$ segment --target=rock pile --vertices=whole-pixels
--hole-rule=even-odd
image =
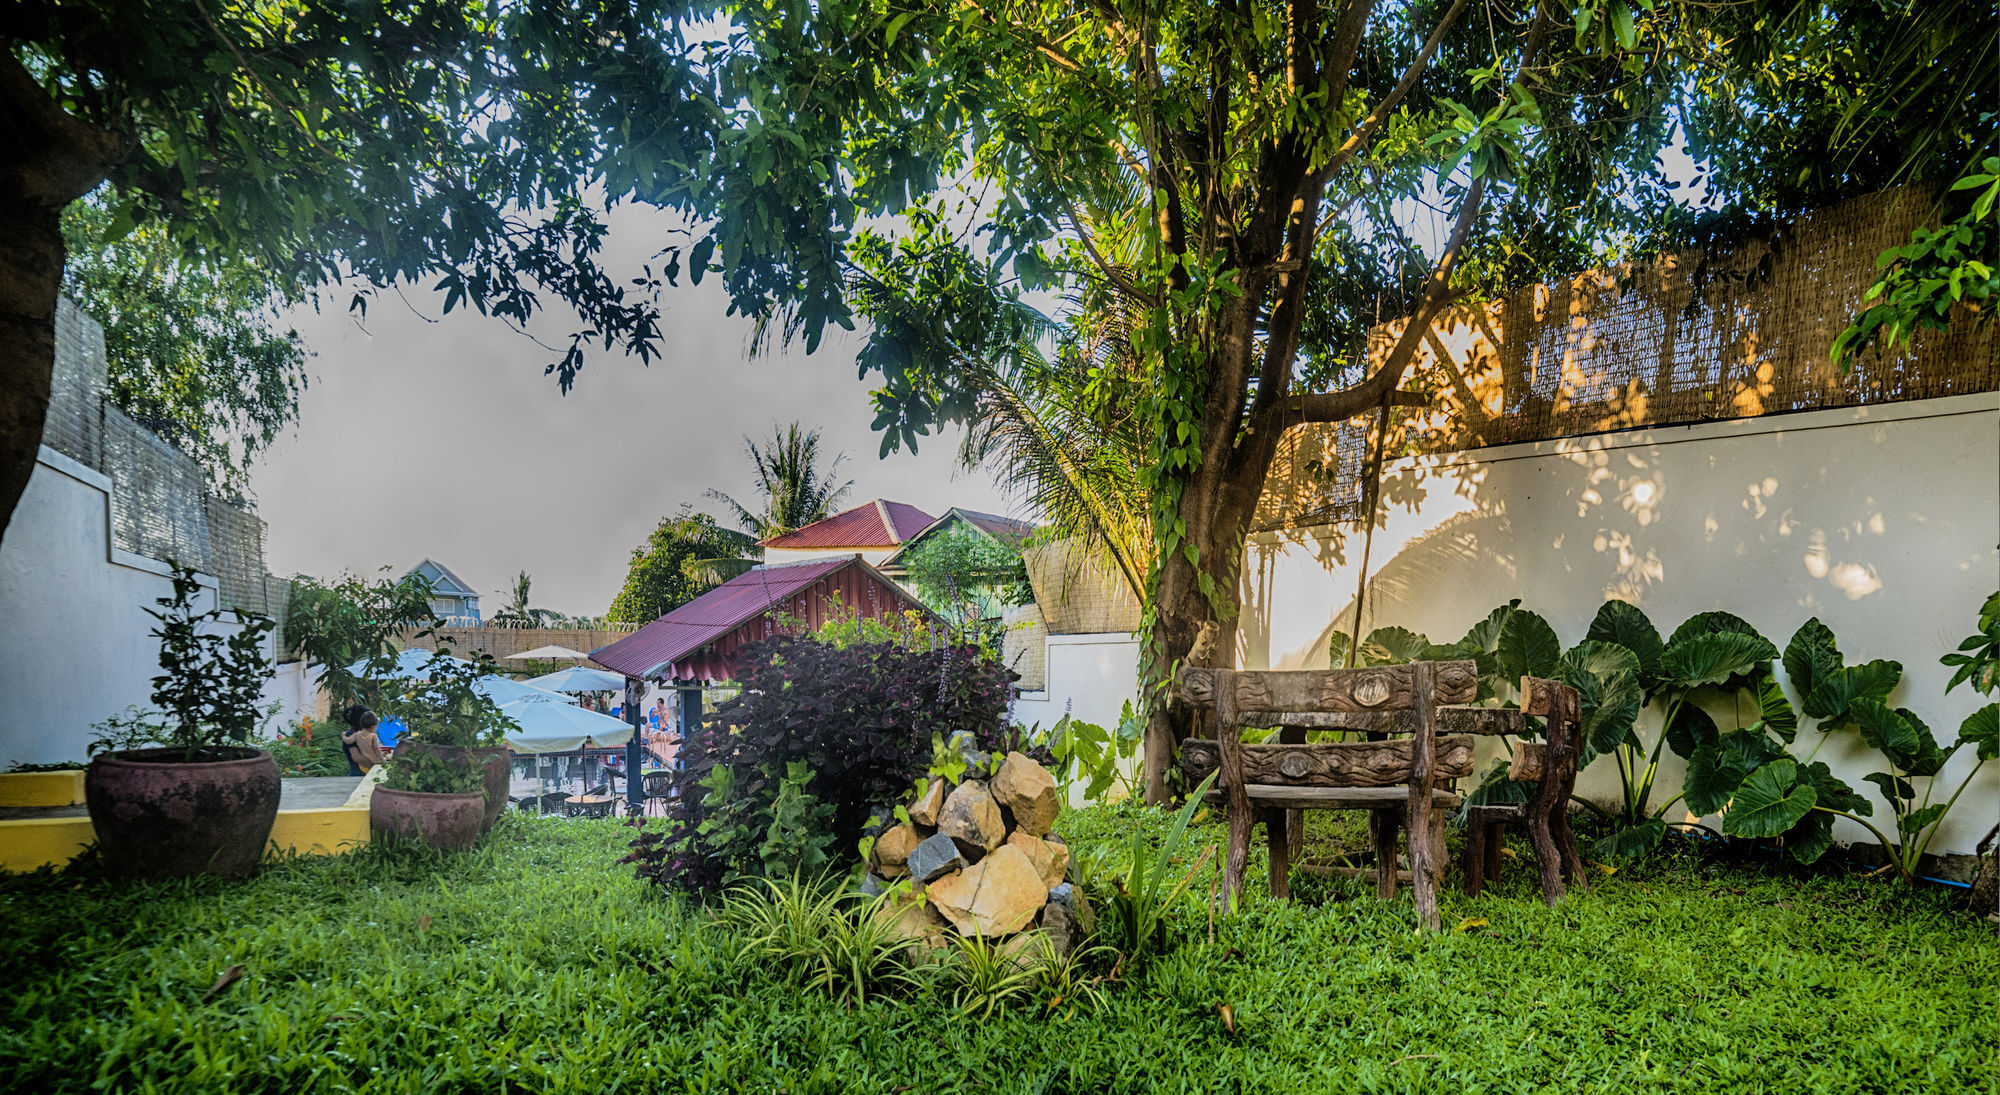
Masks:
[[[989,756],[966,748],[964,777],[954,785],[932,778],[923,794],[905,808],[909,820],[879,833],[872,848],[868,891],[898,891],[879,915],[891,918],[898,932],[912,941],[943,946],[948,932],[994,939],[1013,937],[1008,945],[1030,953],[1038,929],[1058,953],[1068,953],[1093,927],[1088,901],[1066,881],[1071,850],[1052,830],[1061,808],[1053,775],[1025,755],[1011,751],[995,766]]]

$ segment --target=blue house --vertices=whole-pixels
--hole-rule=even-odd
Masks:
[[[471,586],[448,568],[428,557],[405,573],[405,577],[415,574],[425,577],[433,587],[432,610],[450,626],[481,626],[479,595]]]

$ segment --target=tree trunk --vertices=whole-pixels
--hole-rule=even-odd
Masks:
[[[96,187],[117,162],[124,144],[114,135],[67,113],[45,93],[36,79],[10,54],[0,54],[0,538],[4,534],[34,468],[50,399],[55,349],[55,314],[66,254],[59,222],[63,208]]]

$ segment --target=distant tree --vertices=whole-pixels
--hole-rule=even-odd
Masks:
[[[371,582],[349,573],[329,583],[305,576],[294,577],[281,636],[285,649],[323,667],[319,682],[337,706],[374,699],[371,682],[347,669],[353,663],[396,650],[396,638],[407,629],[440,625],[431,605],[433,585],[421,575],[413,573],[399,579],[381,578]]]
[[[820,440],[819,430],[803,430],[798,422],[775,428],[772,439],[763,447],[746,437],[744,441],[758,478],[758,490],[762,498],[760,509],[754,512],[723,492],[710,490],[708,496],[724,503],[733,511],[741,527],[760,540],[780,536],[833,515],[852,487],[852,480],[837,482],[837,468],[847,459],[844,453],[835,454],[822,472],[819,466]]]
[[[1033,596],[1020,548],[958,525],[939,532],[923,540],[904,557],[909,589],[930,609],[956,631],[971,628],[990,630],[986,625],[1001,615],[1006,607],[1031,603]],[[998,639],[997,631],[988,635],[989,640]]]
[[[532,580],[527,571],[523,570],[517,574],[508,604],[488,620],[493,626],[522,628],[546,626],[548,620],[556,614],[548,610],[529,607]]]
[[[308,352],[298,331],[282,327],[277,308],[290,300],[283,282],[254,260],[223,261],[186,248],[158,222],[108,240],[114,214],[99,202],[78,202],[64,212],[62,226],[69,255],[62,291],[105,329],[108,396],[114,404],[200,461],[218,491],[241,497],[252,458],[296,418]]]
[[[754,541],[747,535],[720,526],[710,514],[696,512],[684,503],[675,514],[662,520],[643,545],[633,550],[626,583],[606,613],[607,621],[647,624],[719,584],[716,561],[739,559],[756,550]]]

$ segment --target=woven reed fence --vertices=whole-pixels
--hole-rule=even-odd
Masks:
[[[1931,206],[1925,191],[1907,187],[1865,196],[1809,214],[1767,235],[1526,288],[1488,305],[1451,310],[1434,323],[1402,386],[1432,393],[1432,406],[1393,414],[1386,450],[1391,456],[1455,451],[1621,430],[1976,393],[2000,388],[1994,318],[1960,314],[1947,332],[1921,332],[1911,346],[1887,354],[1869,353],[1846,374],[1832,367],[1828,351],[1876,275],[1876,256],[1903,243]],[[1365,457],[1376,441],[1373,417],[1292,428],[1279,447],[1253,527],[1261,531],[1356,521],[1362,512]],[[1369,334],[1370,365],[1384,358],[1401,334],[1403,323],[1385,323]]]

